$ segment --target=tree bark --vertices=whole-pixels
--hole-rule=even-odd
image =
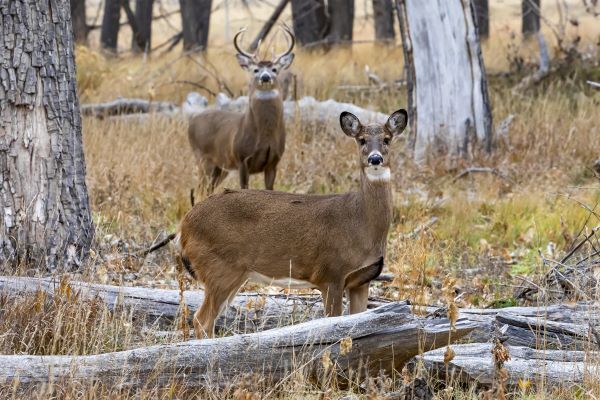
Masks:
[[[325,5],[323,0],[292,0],[292,13],[294,33],[298,42],[301,46],[312,47],[323,43],[323,40],[328,30],[328,23],[325,11]]]
[[[151,48],[152,13],[154,0],[136,0],[135,5],[135,17],[137,29],[137,33],[132,38],[132,50],[135,52],[149,52]]]
[[[89,30],[86,19],[86,7],[85,0],[70,0],[71,14],[73,32],[76,44],[87,45],[87,37]]]
[[[465,157],[477,142],[485,151],[491,151],[492,137],[492,120],[484,65],[474,23],[473,9],[469,2],[454,0],[435,2],[424,2],[417,0],[397,0],[398,15],[404,50],[407,81],[409,118],[411,127],[408,144],[416,161],[421,162],[430,156],[446,153],[452,158]]]
[[[212,0],[179,0],[181,10],[183,33],[183,43],[184,51],[202,51],[206,50],[208,42],[209,28]]]
[[[104,12],[102,21],[100,41],[102,48],[116,53],[117,49],[119,29],[120,27],[120,21],[121,0],[104,0]]]
[[[326,39],[329,44],[345,44],[350,45],[353,38],[354,4],[354,0],[328,0],[329,32]]]
[[[375,36],[376,41],[387,44],[393,43],[395,39],[394,22],[394,9],[392,0],[373,0],[372,5],[374,14]]]
[[[0,35],[3,39],[0,46],[0,93],[0,226],[0,267],[16,268],[20,264],[27,268],[53,270],[78,268],[87,257],[93,236],[93,228],[85,179],[85,165],[82,145],[81,122],[77,89],[69,2],[65,0],[37,1],[35,8],[28,1],[14,0],[7,6],[0,7]]]
[[[52,382],[60,382],[64,379],[81,382],[91,380],[109,385],[118,383],[120,387],[139,388],[152,383],[166,384],[181,383],[187,388],[218,387],[239,383],[240,378],[259,375],[262,384],[272,385],[288,377],[291,372],[300,368],[307,378],[313,380],[324,376],[324,360],[331,361],[330,368],[343,380],[342,376],[363,379],[365,375],[380,376],[382,371],[390,375],[394,370],[399,371],[408,360],[422,351],[444,346],[461,337],[474,327],[469,321],[458,320],[452,333],[447,319],[424,319],[413,316],[410,305],[391,303],[376,309],[348,316],[321,319],[259,333],[147,347],[126,351],[87,356],[0,356],[0,382],[8,386],[19,381],[20,388]]]
[[[473,4],[475,12],[475,19],[477,27],[477,31],[480,39],[484,39],[489,37],[489,0],[474,0]]]
[[[541,0],[522,0],[522,35],[526,38],[538,32],[540,28],[540,17],[539,13]]]

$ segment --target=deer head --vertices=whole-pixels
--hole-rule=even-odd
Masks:
[[[340,116],[340,124],[342,129],[345,134],[355,139],[358,145],[361,165],[363,171],[369,181],[389,181],[391,175],[390,172],[388,156],[391,143],[394,138],[400,135],[407,125],[408,115],[406,111],[402,109],[392,114],[384,125],[376,124],[362,125],[358,118],[350,112],[343,112]]]
[[[294,58],[293,50],[295,42],[295,38],[293,34],[287,27],[283,27],[288,43],[288,50],[269,61],[265,60],[259,60],[257,54],[260,42],[255,53],[249,53],[241,49],[237,41],[245,31],[245,29],[240,30],[233,39],[233,43],[238,53],[236,56],[239,64],[243,69],[252,75],[252,85],[260,90],[272,90],[277,84],[277,78],[279,73],[290,66]]]

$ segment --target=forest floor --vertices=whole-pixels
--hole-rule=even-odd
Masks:
[[[600,223],[600,177],[592,167],[600,155],[600,91],[587,84],[586,80],[600,81],[598,46],[600,29],[577,7],[570,12],[582,14],[577,32],[571,25],[565,37],[583,36],[578,48],[590,57],[563,63],[564,56],[553,46],[552,33],[546,32],[558,70],[538,84],[516,95],[510,89],[537,67],[537,43],[521,42],[511,18],[515,10],[492,10],[501,22],[493,24],[491,38],[483,45],[495,128],[510,115],[515,116],[506,136],[496,137],[492,155],[474,151],[467,160],[448,160],[444,157],[432,158],[424,165],[415,165],[402,139],[393,145],[394,218],[389,238],[384,271],[394,275],[393,282],[375,284],[372,294],[395,299],[410,299],[414,304],[444,305],[443,284],[451,278],[459,307],[494,307],[535,304],[539,298],[519,299],[515,294],[528,282],[537,282],[549,267],[544,259],[560,259],[578,239]],[[88,186],[97,235],[87,273],[72,278],[121,285],[178,288],[175,260],[168,247],[139,260],[120,256],[146,247],[175,228],[190,206],[190,190],[198,185],[199,175],[188,143],[186,121],[152,116],[140,123],[118,118],[83,118],[83,130]],[[180,50],[148,57],[127,54],[115,59],[85,47],[77,48],[78,83],[82,103],[112,100],[119,96],[181,102],[193,87],[180,81],[194,82],[219,92],[216,75],[237,95],[245,94],[247,78],[238,66],[229,46],[209,49],[207,56],[181,56]],[[44,298],[17,302],[0,296],[0,354],[91,354],[156,343],[156,337],[139,332],[129,313],[111,313],[95,305],[102,312],[89,313],[90,304],[53,303]],[[358,93],[339,89],[340,85],[368,85],[365,66],[388,83],[402,77],[402,49],[360,43],[349,50],[334,50],[328,53],[298,51],[292,69],[298,77],[299,96],[309,95],[323,100],[331,98],[387,113],[407,106],[405,89]],[[358,188],[358,172],[354,144],[341,133],[332,136],[310,126],[287,126],[286,151],[279,168],[275,189],[300,193],[337,193]],[[281,392],[281,398],[337,398],[352,392],[313,387],[297,381]],[[572,391],[521,391],[514,398],[599,398],[600,386],[592,385]],[[119,398],[118,392],[65,388],[58,397]],[[203,392],[200,397],[262,398],[260,393],[244,392]],[[477,398],[473,389],[437,392],[438,399]],[[151,388],[137,398],[178,396],[161,388]],[[434,217],[438,221],[410,239],[407,235]],[[470,167],[486,167],[495,173],[462,174]],[[242,289],[274,292],[280,289],[248,285]],[[236,175],[225,180],[222,187],[238,187]],[[262,176],[251,178],[251,188],[263,188]],[[0,393],[10,394],[9,388],[0,388]],[[59,315],[62,325],[56,326]]]

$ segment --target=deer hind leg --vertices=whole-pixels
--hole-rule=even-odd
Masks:
[[[228,175],[228,171],[221,168],[215,166],[212,171],[211,174],[211,182],[208,189],[210,194],[217,188],[227,176]]]
[[[327,316],[338,316],[342,315],[343,307],[343,295],[344,289],[343,282],[329,282],[328,284],[324,285],[320,288],[324,300],[325,312]]]
[[[202,306],[195,312],[193,320],[195,335],[197,339],[201,338],[205,336],[209,338],[214,337],[214,329],[215,321],[222,312],[228,303],[235,295],[246,279],[246,274],[235,277],[228,276],[226,277],[213,277],[209,282],[205,282],[205,297]]]
[[[277,164],[274,164],[267,167],[264,172],[265,188],[268,190],[273,190],[275,178],[276,178],[277,166]]]
[[[345,286],[348,290],[348,295],[350,303],[350,314],[366,311],[368,302],[368,290],[371,281],[380,275],[384,265],[382,256],[377,262],[369,266],[360,269],[351,273],[346,277]]]

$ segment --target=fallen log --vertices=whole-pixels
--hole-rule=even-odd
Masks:
[[[400,303],[391,303],[372,310],[349,316],[320,319],[292,326],[251,334],[238,335],[215,339],[195,340],[174,344],[160,345],[119,352],[87,356],[48,356],[8,355],[0,356],[0,384],[23,387],[67,380],[116,384],[124,387],[137,388],[150,384],[184,384],[186,388],[224,386],[249,375],[260,375],[262,383],[275,390],[278,382],[286,380],[292,371],[300,369],[307,379],[322,377],[327,370],[336,371],[342,376],[354,376],[379,375],[382,370],[388,373],[401,368],[409,359],[423,351],[446,345],[471,331],[476,325],[466,319],[459,319],[452,331],[448,319],[424,319],[413,316],[410,306]]]
[[[506,383],[509,387],[515,387],[520,383],[527,382],[552,386],[569,386],[582,383],[586,380],[597,379],[600,372],[598,361],[599,353],[576,351],[546,350],[537,350],[522,346],[510,346],[506,346],[511,358],[503,364],[508,373],[508,379]],[[446,365],[444,361],[444,349],[429,351],[418,357],[429,374],[439,379],[451,382],[458,382],[469,385],[474,384],[485,387],[491,386],[494,381],[496,373],[492,359],[492,343],[483,344],[463,344],[451,346],[455,354],[454,358]]]
[[[227,333],[246,333],[266,330],[322,317],[324,313],[320,295],[303,295],[285,294],[267,295],[255,293],[239,293],[223,312],[216,322],[216,330]],[[74,292],[79,293],[80,298],[88,299],[101,298],[110,310],[123,306],[134,309],[135,318],[143,318],[148,324],[155,324],[159,327],[170,327],[180,314],[180,294],[178,290],[135,287],[126,287],[70,281],[69,285]],[[61,278],[37,278],[0,276],[0,293],[15,295],[26,293],[31,294],[41,290],[51,295],[55,294],[60,286]],[[185,304],[192,309],[189,322],[191,323],[191,314],[202,304],[204,297],[202,290],[189,290],[184,293]],[[368,307],[373,308],[390,302],[384,299],[371,299]]]
[[[94,104],[85,104],[81,106],[81,113],[85,116],[94,116],[100,118],[104,118],[110,116],[143,113],[160,113],[165,112],[170,113],[174,112],[177,108],[175,104],[168,102],[153,102],[141,99],[130,99],[120,98],[110,102]]]

